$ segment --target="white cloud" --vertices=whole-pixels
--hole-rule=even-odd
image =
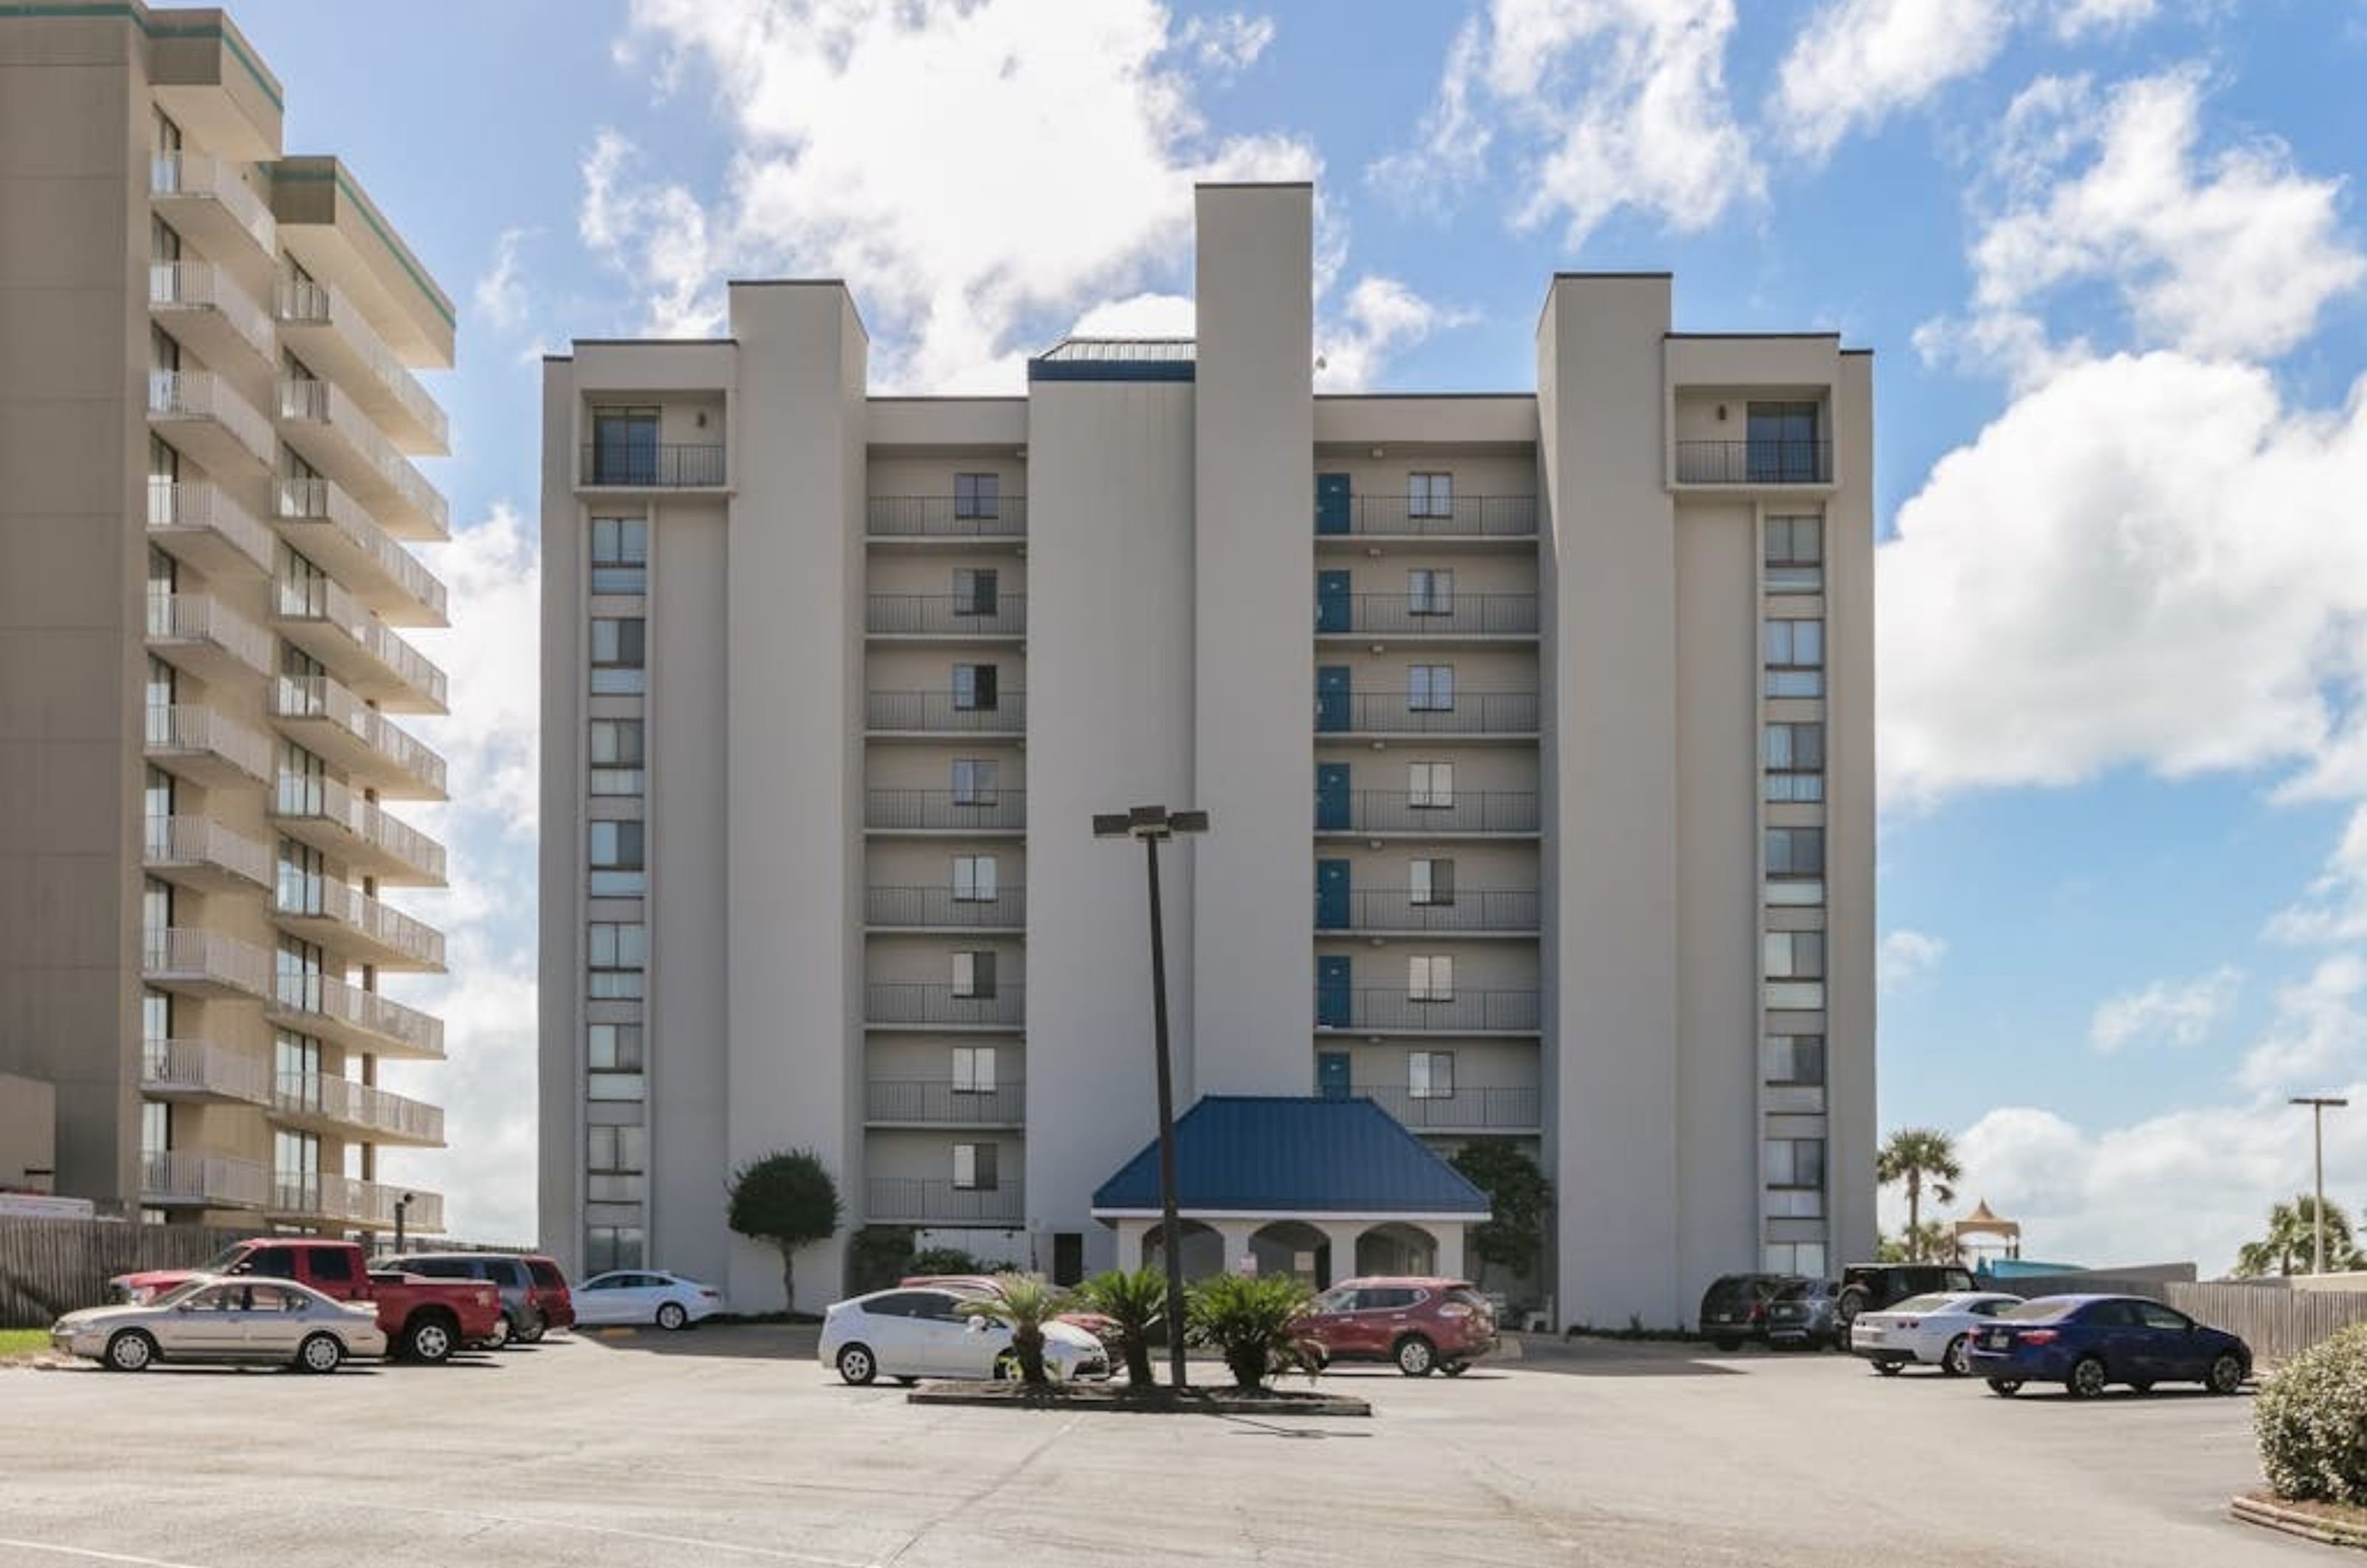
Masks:
[[[640,182],[630,178],[640,154],[632,141],[612,130],[603,130],[582,164],[584,193],[579,214],[579,236],[587,246],[629,276],[645,292],[646,330],[657,336],[697,336],[717,333],[726,317],[720,286],[724,254],[710,232],[706,211],[689,189],[676,184]]]
[[[1886,992],[1902,989],[1935,967],[1945,953],[1947,944],[1944,940],[1901,927],[1884,934],[1877,952],[1877,976],[1879,987]]]
[[[1348,391],[1370,387],[1378,380],[1381,366],[1390,355],[1421,342],[1434,332],[1470,320],[1466,313],[1441,308],[1426,300],[1395,279],[1374,276],[1364,277],[1349,290],[1337,319],[1318,321],[1315,337],[1319,367],[1313,379],[1319,391]]]
[[[2159,9],[2159,0],[2061,0],[2055,19],[2056,31],[2067,41],[2077,40],[2092,32],[2128,28],[2153,17]]]
[[[487,323],[503,332],[514,332],[525,324],[531,305],[519,270],[521,244],[535,231],[525,228],[505,229],[497,239],[493,260],[475,285],[472,293],[477,314]]]
[[[1919,103],[1950,82],[1979,73],[2001,51],[2014,18],[2010,0],[1832,0],[1808,19],[1781,63],[1772,113],[1794,147],[1814,158],[1823,159],[1850,133],[1874,128],[1895,111]]]
[[[1195,17],[1187,20],[1176,35],[1175,47],[1195,56],[1204,68],[1221,73],[1235,73],[1248,69],[1274,40],[1276,29],[1272,18],[1231,13],[1210,17]]]
[[[2273,939],[2293,942],[2367,942],[2367,805],[2355,808],[2325,869],[2296,903],[2273,917],[2267,933]],[[2333,769],[2354,766],[2361,750],[2359,717],[2355,711],[2343,740],[2328,750],[2310,773],[2281,794],[2289,796],[2314,784]],[[2367,785],[2354,776],[2343,780],[2353,795],[2367,796]]]
[[[2112,1053],[2130,1045],[2190,1047],[2200,1043],[2235,1001],[2242,980],[2239,970],[2225,965],[2208,975],[2181,983],[2159,979],[2138,990],[2109,998],[2097,1008],[2090,1027],[2090,1042],[2099,1052]]]
[[[1083,337],[1193,337],[1196,327],[1196,302],[1189,296],[1149,292],[1095,305],[1082,313],[1070,330],[1070,335]]]
[[[2277,995],[2277,1015],[2268,1033],[2249,1050],[2243,1061],[2237,1078],[2247,1087],[2268,1097],[2316,1091],[2337,1076],[2367,1074],[2367,1010],[2362,1010],[2362,992],[2367,992],[2367,959],[2351,953],[2325,958],[2306,978],[2282,988]]]

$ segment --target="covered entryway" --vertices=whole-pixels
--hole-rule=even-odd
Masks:
[[[1190,1218],[1182,1218],[1179,1224],[1182,1239],[1183,1273],[1186,1280],[1199,1279],[1225,1271],[1228,1266],[1225,1238],[1214,1226]],[[1138,1262],[1131,1262],[1129,1266],[1164,1269],[1164,1228],[1154,1223],[1144,1231],[1138,1247]]]
[[[1360,1276],[1383,1275],[1434,1275],[1450,1271],[1440,1269],[1437,1239],[1425,1228],[1399,1221],[1370,1227],[1356,1238],[1355,1273]],[[1453,1273],[1462,1272],[1459,1264]]]

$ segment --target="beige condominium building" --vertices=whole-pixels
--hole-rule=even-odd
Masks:
[[[447,536],[447,503],[413,462],[446,451],[446,417],[412,372],[451,364],[453,307],[336,158],[282,153],[282,85],[221,11],[66,2],[0,10],[0,1070],[55,1086],[55,1190],[156,1219],[343,1231],[393,1226],[402,1192],[376,1180],[380,1148],[442,1144],[443,1112],[378,1086],[381,1061],[441,1057],[442,1022],[380,994],[382,976],[442,968],[443,936],[385,901],[391,890],[442,885],[446,852],[389,806],[444,797],[447,765],[409,727],[447,706],[446,676],[401,629],[445,623],[445,591],[410,548]],[[439,1228],[441,1198],[416,1190],[407,1224]]]
[[[778,1302],[777,1262],[724,1226],[726,1171],[773,1148],[810,1147],[835,1172],[854,1228],[892,1224],[1069,1277],[1115,1261],[1127,1228],[1093,1197],[1155,1131],[1142,854],[1093,836],[1092,816],[1147,802],[1208,811],[1213,829],[1163,861],[1179,1110],[1204,1097],[1367,1098],[1442,1151],[1485,1134],[1523,1141],[1556,1185],[1548,1264],[1526,1290],[1560,1322],[1690,1321],[1706,1280],[1728,1269],[1831,1269],[1874,1245],[1871,359],[1829,335],[1674,333],[1667,275],[1556,276],[1537,321],[1535,389],[1501,394],[1316,395],[1308,186],[1204,186],[1196,196],[1196,341],[1064,341],[1031,362],[1025,397],[874,397],[855,301],[839,282],[736,284],[728,340],[579,342],[545,372],[541,1177],[544,1241],[581,1269],[646,1263],[726,1280],[736,1303]],[[1322,1272],[1456,1265],[1463,1237],[1331,1222]],[[798,1271],[810,1307],[841,1283],[821,1248]],[[1262,1267],[1308,1266],[1263,1235],[1245,1238]]]

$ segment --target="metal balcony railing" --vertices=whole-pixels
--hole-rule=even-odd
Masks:
[[[982,996],[957,995],[950,984],[907,982],[871,982],[866,988],[866,1021],[883,1025],[1017,1027],[1025,1021],[1024,987],[1018,984],[1000,984],[993,994]]]
[[[1025,926],[1025,889],[1020,886],[1002,886],[983,896],[963,896],[950,887],[941,886],[871,886],[866,889],[866,920],[868,925],[893,928],[1019,929]]]
[[[997,592],[984,598],[970,596],[875,593],[868,596],[866,630],[874,635],[924,635],[952,637],[1004,637],[1024,635],[1026,624],[1025,594]]]
[[[438,797],[445,794],[448,768],[444,758],[365,703],[329,675],[281,675],[272,683],[272,716],[289,722],[323,721],[336,725],[397,771]]]
[[[1025,829],[1025,791],[1017,789],[999,790],[985,800],[956,795],[953,792],[914,789],[872,789],[866,793],[866,827],[876,830],[991,831]]]
[[[145,1040],[142,1044],[142,1089],[153,1093],[206,1095],[261,1104],[269,1098],[269,1070],[264,1062],[206,1041],[191,1039]]]
[[[438,452],[448,446],[448,420],[444,411],[368,322],[366,317],[339,290],[316,281],[290,279],[279,283],[276,302],[277,321],[287,325],[327,328],[335,331],[368,372],[381,395],[399,405],[427,434]]]
[[[1009,494],[969,502],[954,496],[869,496],[866,501],[866,528],[870,536],[882,538],[946,537],[1014,538],[1026,535],[1027,498],[1023,494]]]
[[[274,976],[266,1011],[326,1021],[373,1039],[373,1045],[361,1047],[412,1055],[440,1058],[444,1054],[443,1021],[327,975],[281,974]]]
[[[708,444],[586,445],[582,449],[582,484],[633,488],[694,488],[723,486],[727,479],[726,448],[721,443]]]
[[[145,863],[152,868],[204,865],[224,870],[261,887],[272,882],[272,860],[266,847],[207,818],[175,816],[146,818],[143,850]]]
[[[216,486],[205,481],[175,481],[152,478],[148,489],[146,525],[150,536],[164,541],[189,535],[207,534],[217,536],[242,558],[258,569],[268,571],[273,564],[272,536],[265,525]]]
[[[1314,700],[1315,728],[1319,734],[1532,735],[1539,730],[1538,695],[1533,692],[1489,693],[1456,693],[1448,706],[1415,707],[1404,692],[1320,692]]]
[[[409,1194],[404,1221],[408,1232],[433,1233],[443,1230],[443,1201],[440,1194],[327,1173],[275,1172],[272,1177],[267,1208],[273,1213],[298,1218],[378,1228],[391,1228],[395,1223],[395,1203]]]
[[[315,919],[332,921],[403,956],[421,968],[441,971],[445,963],[445,933],[391,908],[346,883],[331,879],[282,876],[276,881],[273,908],[280,914],[298,919]]]
[[[945,1223],[1016,1224],[1025,1220],[1025,1209],[1022,1190],[1016,1182],[990,1189],[957,1188],[948,1179],[907,1178],[871,1178],[866,1180],[866,1221],[873,1223]]]
[[[153,310],[203,310],[216,311],[247,346],[266,362],[275,358],[277,346],[271,321],[262,307],[226,271],[206,261],[152,262],[150,268],[150,304]]]
[[[1315,829],[1319,832],[1411,833],[1415,834],[1535,833],[1539,829],[1538,796],[1533,792],[1459,791],[1441,803],[1435,795],[1399,791],[1354,790],[1328,795],[1319,790],[1315,801]]]
[[[147,381],[149,416],[161,420],[200,420],[215,422],[229,433],[248,457],[267,469],[273,462],[277,446],[269,421],[231,386],[210,372],[151,370]]]
[[[866,1115],[869,1122],[945,1126],[1017,1125],[1024,1122],[1025,1105],[1024,1083],[1018,1080],[1002,1081],[983,1089],[957,1089],[950,1080],[902,1080],[871,1079],[866,1082]]]
[[[142,1154],[141,1202],[151,1207],[199,1205],[235,1208],[261,1208],[267,1202],[271,1189],[270,1173],[258,1162],[181,1151],[165,1151]]]
[[[273,1108],[288,1117],[312,1117],[410,1142],[441,1145],[444,1141],[444,1110],[340,1077],[319,1074],[285,1073],[277,1075],[270,1098]]]
[[[286,423],[323,427],[351,449],[381,500],[415,516],[429,538],[442,539],[448,535],[448,503],[402,453],[381,434],[374,423],[338,385],[313,378],[288,377],[277,384],[277,418]]]
[[[1678,483],[1754,484],[1827,484],[1831,479],[1831,445],[1829,441],[1762,439],[1736,441],[1680,441],[1675,444],[1675,477]]]
[[[261,733],[203,705],[151,704],[146,709],[145,749],[153,754],[204,754],[217,757],[255,779],[266,779],[270,773],[270,746]]]
[[[315,776],[281,773],[269,810],[274,818],[299,823],[322,823],[390,858],[419,879],[440,886],[445,881],[447,854],[444,846],[384,811],[374,802],[357,795],[341,784]]]
[[[1450,500],[1418,500],[1401,495],[1354,495],[1315,505],[1314,523],[1317,535],[1359,536],[1369,535],[1433,537],[1512,537],[1535,535],[1538,525],[1535,496],[1456,495]]]
[[[1536,1131],[1541,1128],[1539,1090],[1533,1087],[1466,1088],[1443,1095],[1416,1096],[1406,1087],[1357,1087],[1350,1091],[1353,1098],[1371,1100],[1403,1125],[1418,1131],[1496,1132]]]
[[[1480,933],[1534,934],[1539,928],[1539,898],[1535,890],[1455,888],[1447,901],[1415,901],[1411,890],[1351,888],[1346,897],[1327,898],[1319,889],[1315,898],[1316,930],[1358,932]]]
[[[866,728],[877,732],[1022,734],[1025,727],[1025,692],[1008,690],[1000,692],[991,705],[965,705],[954,692],[873,692],[866,694]]]
[[[1357,593],[1326,597],[1319,592],[1316,604],[1317,635],[1472,637],[1528,636],[1538,631],[1537,598],[1534,593],[1452,593],[1445,596]]]
[[[277,257],[277,224],[263,197],[240,178],[235,164],[209,153],[187,151],[154,154],[151,159],[151,197],[168,199],[185,198],[209,200],[218,204],[267,256]]]
[[[276,491],[276,515],[282,524],[332,529],[349,550],[365,559],[395,588],[423,607],[435,622],[446,618],[447,595],[446,586],[368,514],[364,509],[333,481],[320,478],[279,479]]]
[[[268,996],[272,984],[273,964],[269,952],[243,941],[201,928],[147,929],[142,934],[142,976],[154,983],[211,986],[255,996]]]
[[[1334,987],[1319,983],[1315,995],[1317,1026],[1320,1028],[1393,1032],[1535,1032],[1541,1020],[1539,993],[1532,989],[1458,990],[1441,999],[1416,999],[1402,989]]]
[[[276,619],[309,623],[334,629],[352,650],[365,656],[416,696],[440,710],[447,705],[448,684],[447,674],[334,581],[300,583],[282,578],[273,585],[272,608]]]
[[[151,592],[147,601],[147,640],[160,644],[200,644],[219,650],[262,674],[271,669],[271,638],[267,633],[211,596],[204,593],[161,593]]]

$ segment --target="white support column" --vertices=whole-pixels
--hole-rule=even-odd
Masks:
[[[1229,1220],[1208,1222],[1221,1238],[1224,1247],[1223,1267],[1226,1271],[1233,1273],[1244,1272],[1244,1262],[1251,1255],[1251,1240],[1263,1223],[1256,1221]]]
[[[1442,1278],[1466,1278],[1466,1258],[1467,1226],[1461,1222],[1434,1224],[1428,1227],[1436,1237],[1435,1271]]]
[[[1318,1225],[1330,1242],[1331,1266],[1328,1286],[1356,1276],[1356,1241],[1363,1228],[1362,1224],[1336,1222],[1319,1222]]]

